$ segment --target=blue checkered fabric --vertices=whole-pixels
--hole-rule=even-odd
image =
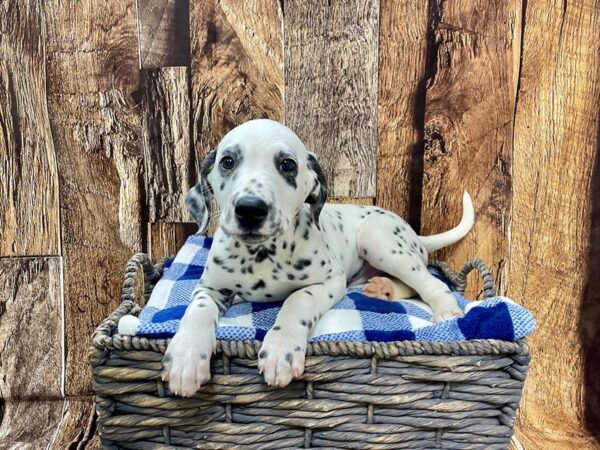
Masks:
[[[452,284],[437,273],[431,272],[448,284],[460,307],[465,313],[464,318],[455,318],[439,323],[431,323],[431,309],[420,300],[385,301],[362,295],[360,288],[349,288],[346,296],[321,318],[313,329],[310,337],[310,341],[369,341],[386,342],[406,340],[439,341],[462,341],[472,339],[498,339],[514,341],[529,335],[535,328],[535,321],[529,311],[503,296],[479,301],[469,301],[454,290]],[[128,326],[119,327],[119,332],[151,338],[165,338],[173,336],[190,301],[192,292],[202,273],[212,241],[210,237],[195,235],[190,237],[174,259],[167,262],[163,275],[155,287],[148,303],[142,311],[139,317],[127,316]],[[262,340],[269,329],[273,326],[282,302],[242,302],[233,304],[220,321],[217,330],[217,338],[223,340]]]

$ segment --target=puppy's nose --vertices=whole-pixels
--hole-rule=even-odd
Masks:
[[[241,227],[251,230],[259,228],[265,222],[269,210],[268,205],[260,198],[252,196],[245,196],[238,200],[235,206],[235,213]]]

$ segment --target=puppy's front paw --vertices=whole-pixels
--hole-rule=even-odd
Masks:
[[[431,322],[435,323],[454,318],[455,317],[464,317],[464,313],[459,307],[457,302],[453,295],[448,291],[434,295],[434,296],[428,300],[433,312]]]
[[[379,298],[385,300],[392,300],[393,298],[394,288],[392,280],[386,277],[374,277],[369,279],[367,284],[363,287],[363,294],[372,297]]]
[[[169,388],[174,394],[186,397],[191,397],[199,390],[202,385],[207,383],[211,379],[210,368],[210,359],[215,348],[216,343],[214,337],[202,336],[196,333],[182,332],[178,332],[172,339],[168,346],[167,350],[163,359],[163,366],[162,379],[169,382]]]
[[[304,333],[300,330],[296,333],[284,331],[275,327],[266,334],[262,347],[258,356],[258,364],[259,372],[262,373],[266,383],[270,385],[275,385],[281,387],[287,386],[293,378],[299,377],[303,374],[307,341]]]

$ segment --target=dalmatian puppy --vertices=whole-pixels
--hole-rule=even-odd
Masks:
[[[440,321],[463,314],[445,284],[427,271],[427,253],[458,241],[468,233],[474,222],[473,206],[466,191],[463,200],[463,217],[456,228],[434,236],[420,237],[397,215],[377,207],[326,204],[327,190],[326,179],[315,157],[292,131],[278,122],[267,120],[253,120],[232,129],[202,163],[199,182],[187,195],[187,206],[198,223],[200,233],[205,231],[211,217],[211,202],[213,195],[218,206],[218,225],[206,266],[177,332],[170,342],[163,360],[163,380],[168,381],[171,392],[190,397],[210,379],[210,359],[216,347],[215,332],[219,318],[237,296],[249,301],[284,301],[275,323],[266,335],[258,356],[258,367],[268,385],[284,386],[303,374],[308,336],[320,317],[344,296],[349,283],[363,282],[377,275],[401,281],[416,291],[433,310],[433,321]]]

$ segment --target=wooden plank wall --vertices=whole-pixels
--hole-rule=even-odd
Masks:
[[[435,255],[457,266],[476,255],[492,264],[500,291],[533,310],[540,328],[531,338],[533,361],[518,419],[515,443],[517,449],[600,448],[600,277],[600,119],[600,0],[563,1],[555,0],[270,0],[114,0],[110,2],[63,0],[25,0],[0,4],[0,308],[0,448],[97,448],[87,348],[92,330],[118,303],[123,264],[133,252],[144,251],[157,258],[174,252],[194,229],[182,203],[184,191],[193,184],[201,160],[227,130],[250,118],[265,117],[287,122],[319,156],[328,176],[334,201],[381,205],[399,213],[424,234],[448,229],[459,219],[461,191],[469,189],[477,210],[476,230],[462,242]],[[470,293],[477,296],[481,287],[473,277]]]

